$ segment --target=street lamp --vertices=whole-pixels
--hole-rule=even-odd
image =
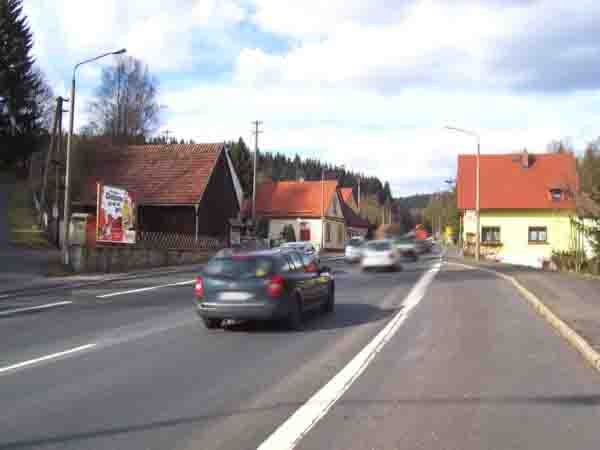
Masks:
[[[475,255],[476,261],[480,261],[480,136],[476,133],[472,131],[456,127],[446,126],[446,129],[468,135],[476,138],[477,144],[476,167],[476,238],[476,248]]]
[[[81,65],[92,62],[111,55],[117,55],[125,53],[126,49],[124,48],[119,50],[105,53],[95,57],[79,62],[74,66],[71,85],[69,131],[67,139],[66,160],[65,191],[64,210],[65,232],[63,243],[63,254],[64,262],[67,266],[69,263],[69,236],[70,214],[70,160],[74,122],[75,98],[76,72]]]

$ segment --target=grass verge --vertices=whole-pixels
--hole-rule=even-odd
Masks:
[[[49,248],[53,246],[47,240],[44,232],[37,223],[36,216],[30,191],[26,181],[18,178],[9,197],[8,208],[8,221],[10,229],[10,239],[12,244],[29,248]]]

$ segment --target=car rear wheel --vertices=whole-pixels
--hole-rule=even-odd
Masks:
[[[331,313],[334,311],[335,305],[335,290],[333,285],[331,286],[330,286],[328,294],[326,299],[323,305],[323,312],[327,314],[327,313]]]
[[[287,324],[289,329],[295,331],[299,331],[303,328],[302,305],[302,300],[298,294],[295,299],[290,312],[287,319]]]
[[[208,318],[203,318],[204,325],[205,325],[207,329],[215,329],[220,327],[222,322],[222,319]]]

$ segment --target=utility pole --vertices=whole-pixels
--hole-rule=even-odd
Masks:
[[[258,144],[258,135],[264,131],[258,129],[262,122],[262,121],[257,120],[251,123],[255,126],[253,132],[255,139],[255,148],[253,158],[253,180],[252,203],[252,218],[254,227],[256,227],[256,197],[257,175],[257,166]]]
[[[476,256],[475,254],[476,261],[480,261],[480,242],[481,238],[480,233],[480,139],[477,135],[477,145],[476,168]]]
[[[358,180],[358,199],[357,204],[358,208],[359,216],[362,216],[360,207],[361,201],[361,186],[360,177]]]
[[[325,240],[324,231],[325,225],[324,227],[325,218],[324,220],[325,215],[324,210],[324,167],[322,167],[321,174],[321,229],[321,247],[320,252],[324,252],[324,246]]]

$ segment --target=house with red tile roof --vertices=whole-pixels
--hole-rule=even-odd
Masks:
[[[146,231],[220,237],[226,236],[230,219],[238,218],[243,196],[240,183],[224,143],[207,144],[104,146],[94,153],[94,159],[89,172],[84,178],[81,191],[74,202],[74,207],[80,211],[95,214],[96,202],[96,183],[101,183],[126,189],[132,194],[137,207],[137,231]]]
[[[579,183],[575,157],[569,153],[535,154],[524,151],[520,153],[504,154],[485,154],[480,157],[480,224],[481,252],[483,256],[510,263],[540,267],[549,261],[553,251],[572,250],[575,237],[571,219],[578,216]],[[466,252],[474,254],[476,230],[476,155],[459,155],[458,160],[457,187],[457,205],[462,215],[462,237]]]
[[[285,226],[291,225],[294,229],[297,240],[308,241],[312,242],[315,247],[327,249],[343,249],[350,232],[358,231],[366,233],[369,224],[359,216],[343,201],[343,196],[336,180],[327,180],[323,181],[285,181],[261,183],[257,188],[256,199],[256,216],[269,219],[269,238],[276,239],[280,237]],[[352,218],[349,223],[346,218]]]

